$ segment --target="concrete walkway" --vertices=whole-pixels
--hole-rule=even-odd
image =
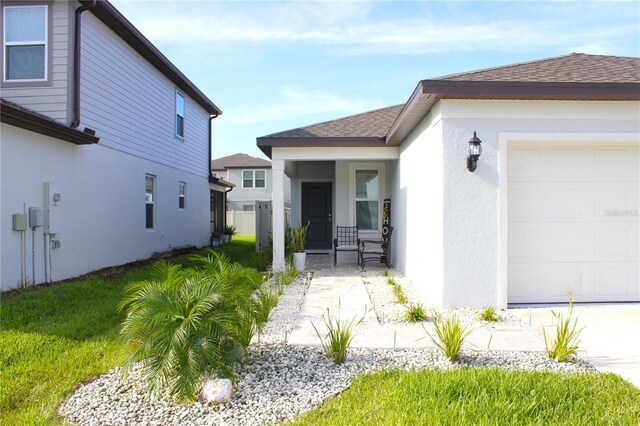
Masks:
[[[320,340],[312,325],[316,326],[322,336],[326,335],[325,320],[328,308],[331,316],[347,320],[364,318],[351,347],[384,348],[436,348],[426,332],[436,336],[432,323],[416,324],[379,324],[361,276],[361,270],[354,264],[340,264],[334,268],[332,255],[307,255],[307,269],[315,272],[288,341],[289,345],[320,346]],[[573,312],[578,318],[579,326],[587,326],[581,335],[582,341],[580,346],[594,366],[603,371],[612,371],[640,387],[640,305],[611,305],[597,308],[576,307]],[[465,343],[465,348],[475,350],[545,351],[541,324],[545,325],[553,336],[551,308],[526,308],[509,309],[533,327],[529,328],[507,327],[498,325],[484,327],[474,330]],[[384,266],[366,264],[368,271],[385,270]]]
[[[640,303],[611,304],[575,305],[573,311],[573,317],[577,318],[578,329],[584,327],[580,335],[580,350],[596,368],[602,371],[618,374],[640,388]],[[553,333],[555,328],[552,310],[566,315],[567,306],[546,307],[534,306],[510,309],[510,311],[534,326],[545,326],[547,333]]]

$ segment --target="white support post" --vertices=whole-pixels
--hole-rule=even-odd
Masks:
[[[273,245],[273,264],[272,266],[274,271],[279,271],[284,269],[286,264],[285,253],[285,216],[284,193],[284,160],[274,160],[271,165],[272,169],[272,217],[273,221],[272,225]]]

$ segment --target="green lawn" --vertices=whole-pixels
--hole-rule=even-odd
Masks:
[[[348,391],[300,419],[296,424],[390,424],[640,424],[640,391],[613,375],[571,376],[550,373],[506,372],[485,369],[448,372],[388,372],[359,378]],[[87,275],[73,281],[3,295],[0,310],[0,425],[59,424],[55,409],[77,384],[106,372],[123,361],[122,344],[117,334],[122,317],[116,311],[125,284],[146,278],[150,263],[133,266],[114,268]],[[246,266],[254,266],[255,238],[236,236],[233,243],[219,249]],[[170,260],[186,266],[190,264],[187,255]]]
[[[77,383],[104,373],[123,362],[122,344],[118,336],[119,325],[122,319],[116,308],[122,296],[123,287],[129,282],[145,279],[150,263],[136,266],[113,268],[84,276],[72,281],[2,295],[0,311],[0,425],[57,424],[56,408]],[[237,261],[251,267],[255,250],[255,237],[235,237],[233,243],[219,249]],[[189,266],[187,255],[170,260]]]
[[[292,424],[297,426],[308,425],[456,425],[640,425],[640,391],[614,374],[599,374],[595,375],[530,372],[509,372],[496,369],[483,369],[467,368],[454,371],[383,372],[358,378],[347,391],[315,410],[304,415]]]

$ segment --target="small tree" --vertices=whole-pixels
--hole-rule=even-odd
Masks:
[[[150,391],[161,393],[167,390],[178,400],[185,401],[195,400],[198,382],[204,373],[214,373],[221,377],[233,377],[233,366],[244,356],[241,325],[247,323],[247,317],[254,311],[251,295],[260,283],[261,276],[254,270],[229,261],[225,256],[211,250],[205,255],[192,258],[202,267],[198,269],[187,269],[165,262],[156,263],[151,269],[149,279],[129,285],[120,308],[127,313],[120,332],[127,345],[128,356],[125,365],[129,367],[140,361],[143,365],[143,377]]]

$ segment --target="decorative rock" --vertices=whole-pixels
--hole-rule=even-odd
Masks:
[[[227,379],[208,379],[203,385],[201,394],[204,402],[211,404],[218,404],[230,402],[233,396],[233,389],[231,380]]]

